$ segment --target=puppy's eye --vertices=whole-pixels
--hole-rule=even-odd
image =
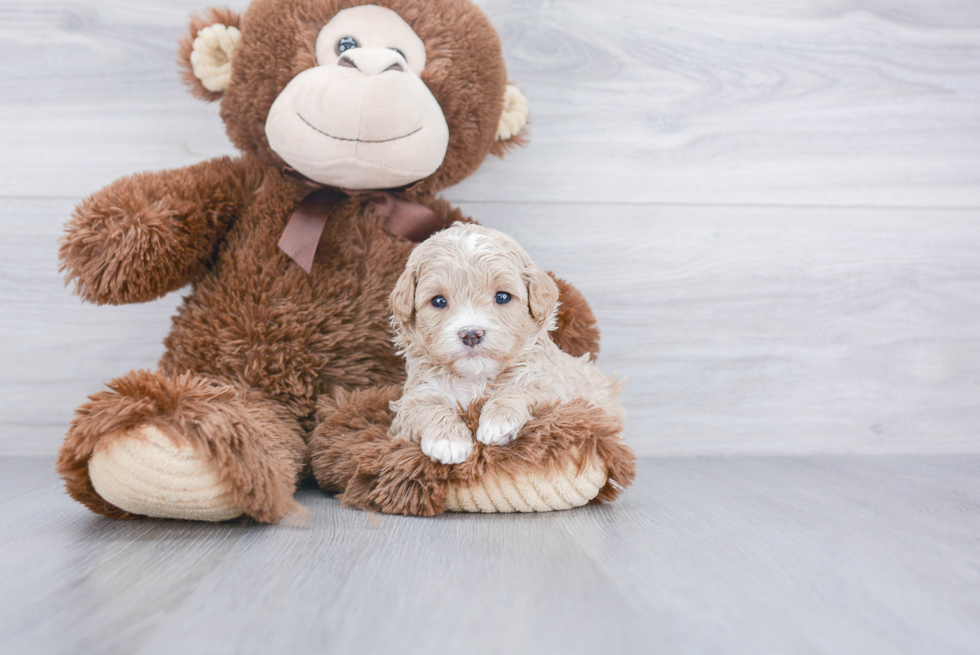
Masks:
[[[348,37],[342,37],[338,42],[335,49],[337,54],[339,55],[351,49],[359,47],[358,41],[352,37],[346,36]]]
[[[431,305],[437,309],[441,309],[447,307],[448,302],[444,296],[439,295],[435,297],[431,300]]]
[[[511,294],[506,292],[497,292],[494,301],[498,304],[502,305],[506,304],[510,302],[512,298]]]
[[[406,61],[407,61],[407,57],[405,55],[400,49],[392,47],[390,49],[399,54]]]

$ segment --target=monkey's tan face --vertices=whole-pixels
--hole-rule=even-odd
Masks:
[[[368,5],[340,11],[321,31],[316,42],[317,66],[298,74],[279,95],[268,114],[265,131],[271,148],[289,165],[316,182],[349,189],[382,189],[404,186],[427,177],[440,167],[448,149],[449,130],[441,107],[419,76],[427,63],[424,43],[398,14],[386,8]]]

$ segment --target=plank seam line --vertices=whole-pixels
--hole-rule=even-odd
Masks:
[[[555,206],[578,205],[604,207],[615,206],[636,206],[694,208],[738,208],[848,210],[915,211],[930,211],[959,212],[980,210],[980,205],[963,205],[951,206],[929,205],[882,205],[816,204],[740,203],[688,203],[653,201],[612,201],[606,200],[584,201],[552,200],[488,200],[458,199],[441,196],[453,205],[550,205]],[[71,201],[80,202],[87,195],[8,195],[0,194],[0,201]],[[100,189],[93,187],[92,193]]]

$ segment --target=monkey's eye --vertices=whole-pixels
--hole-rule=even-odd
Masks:
[[[448,302],[444,296],[439,295],[435,297],[431,300],[431,305],[437,309],[441,309],[447,307]]]
[[[390,49],[397,53],[407,62],[407,58],[405,55],[400,49],[392,47]]]
[[[511,294],[507,292],[497,292],[494,299],[497,304],[504,305],[510,302],[512,298]]]
[[[359,47],[358,41],[352,37],[346,36],[348,37],[342,37],[338,42],[336,46],[336,53],[339,55],[351,49]]]

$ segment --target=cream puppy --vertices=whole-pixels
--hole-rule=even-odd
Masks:
[[[393,437],[419,442],[424,453],[437,462],[451,465],[465,461],[473,448],[473,434],[458,416],[459,407],[465,408],[475,399],[486,397],[475,438],[488,446],[510,443],[540,405],[584,398],[622,420],[625,414],[617,398],[623,383],[601,373],[587,355],[577,359],[561,351],[547,333],[555,328],[559,291],[552,278],[536,266],[515,240],[499,232],[473,224],[455,223],[415,248],[389,299],[396,345],[406,358],[407,376],[403,397],[391,404],[395,415],[390,432]]]

